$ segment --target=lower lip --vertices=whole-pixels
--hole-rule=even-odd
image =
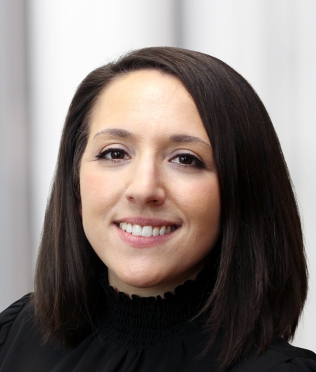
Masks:
[[[172,237],[172,236],[178,229],[175,230],[167,234],[156,236],[147,237],[141,236],[137,236],[122,230],[116,224],[115,226],[121,239],[126,243],[134,247],[139,247],[144,248],[159,245],[165,242]]]

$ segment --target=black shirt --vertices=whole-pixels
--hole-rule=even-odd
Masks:
[[[140,298],[134,295],[131,299],[122,293],[117,294],[112,287],[108,286],[106,277],[100,280],[105,292],[107,304],[95,330],[77,346],[61,349],[52,342],[42,344],[41,335],[34,321],[34,313],[32,301],[29,294],[13,304],[0,315],[0,372],[99,372],[149,372],[154,371],[169,372],[190,372],[219,371],[216,361],[216,348],[210,349],[204,357],[200,355],[206,345],[207,337],[203,330],[201,318],[192,319],[203,304],[211,289],[205,282],[205,273],[202,272],[195,281],[189,281],[175,289],[175,294],[167,293],[164,298],[159,297]],[[277,339],[267,351],[258,358],[250,356],[233,367],[230,371],[247,372],[251,371],[260,372],[301,372],[316,371],[316,356],[313,352],[291,346],[282,339]]]

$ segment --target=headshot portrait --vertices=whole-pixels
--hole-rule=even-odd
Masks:
[[[242,74],[223,59],[204,50],[184,45],[147,45],[123,51],[88,71],[76,81],[59,135],[54,169],[37,238],[26,238],[31,231],[35,232],[36,200],[42,197],[30,192],[19,207],[31,220],[24,225],[25,235],[18,235],[20,225],[15,232],[17,239],[25,238],[25,248],[4,254],[16,264],[5,272],[6,278],[24,278],[24,286],[4,283],[15,297],[0,310],[0,372],[25,371],[109,371],[133,372],[162,371],[303,372],[316,371],[315,348],[300,323],[314,325],[309,316],[314,294],[308,291],[314,270],[307,245],[313,240],[306,237],[308,222],[302,213],[301,203],[288,161],[277,127],[258,93]],[[179,31],[188,7],[178,3],[170,8]],[[41,156],[36,156],[38,167],[50,168],[45,160],[44,139],[34,143],[33,155],[37,146],[42,148]],[[40,106],[48,121],[40,121],[41,130],[31,132],[30,137],[52,130],[45,105]],[[30,245],[37,245],[32,267]],[[41,114],[34,111],[31,122],[35,123]],[[37,8],[35,2],[28,9],[29,15]],[[57,90],[64,94],[60,84]]]

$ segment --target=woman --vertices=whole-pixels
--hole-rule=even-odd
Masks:
[[[47,208],[35,280],[35,292],[22,298],[1,315],[0,371],[221,371],[316,371],[316,355],[312,352],[290,346],[287,341],[293,337],[306,296],[307,279],[300,221],[287,169],[277,137],[265,108],[249,84],[237,73],[221,61],[201,53],[175,48],[145,48],[131,53],[90,73],[80,85],[71,103],[62,136],[55,178]]]

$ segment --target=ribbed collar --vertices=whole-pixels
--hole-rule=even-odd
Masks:
[[[143,347],[150,344],[163,343],[171,339],[179,337],[184,330],[189,328],[192,324],[191,320],[204,305],[213,288],[215,279],[214,271],[210,265],[206,265],[198,275],[195,281],[189,280],[175,289],[174,294],[168,292],[163,297],[139,297],[133,294],[131,298],[123,293],[118,293],[108,284],[107,273],[102,275],[100,282],[106,294],[106,306],[105,317],[102,323],[101,327],[106,336],[119,343],[130,346]]]

